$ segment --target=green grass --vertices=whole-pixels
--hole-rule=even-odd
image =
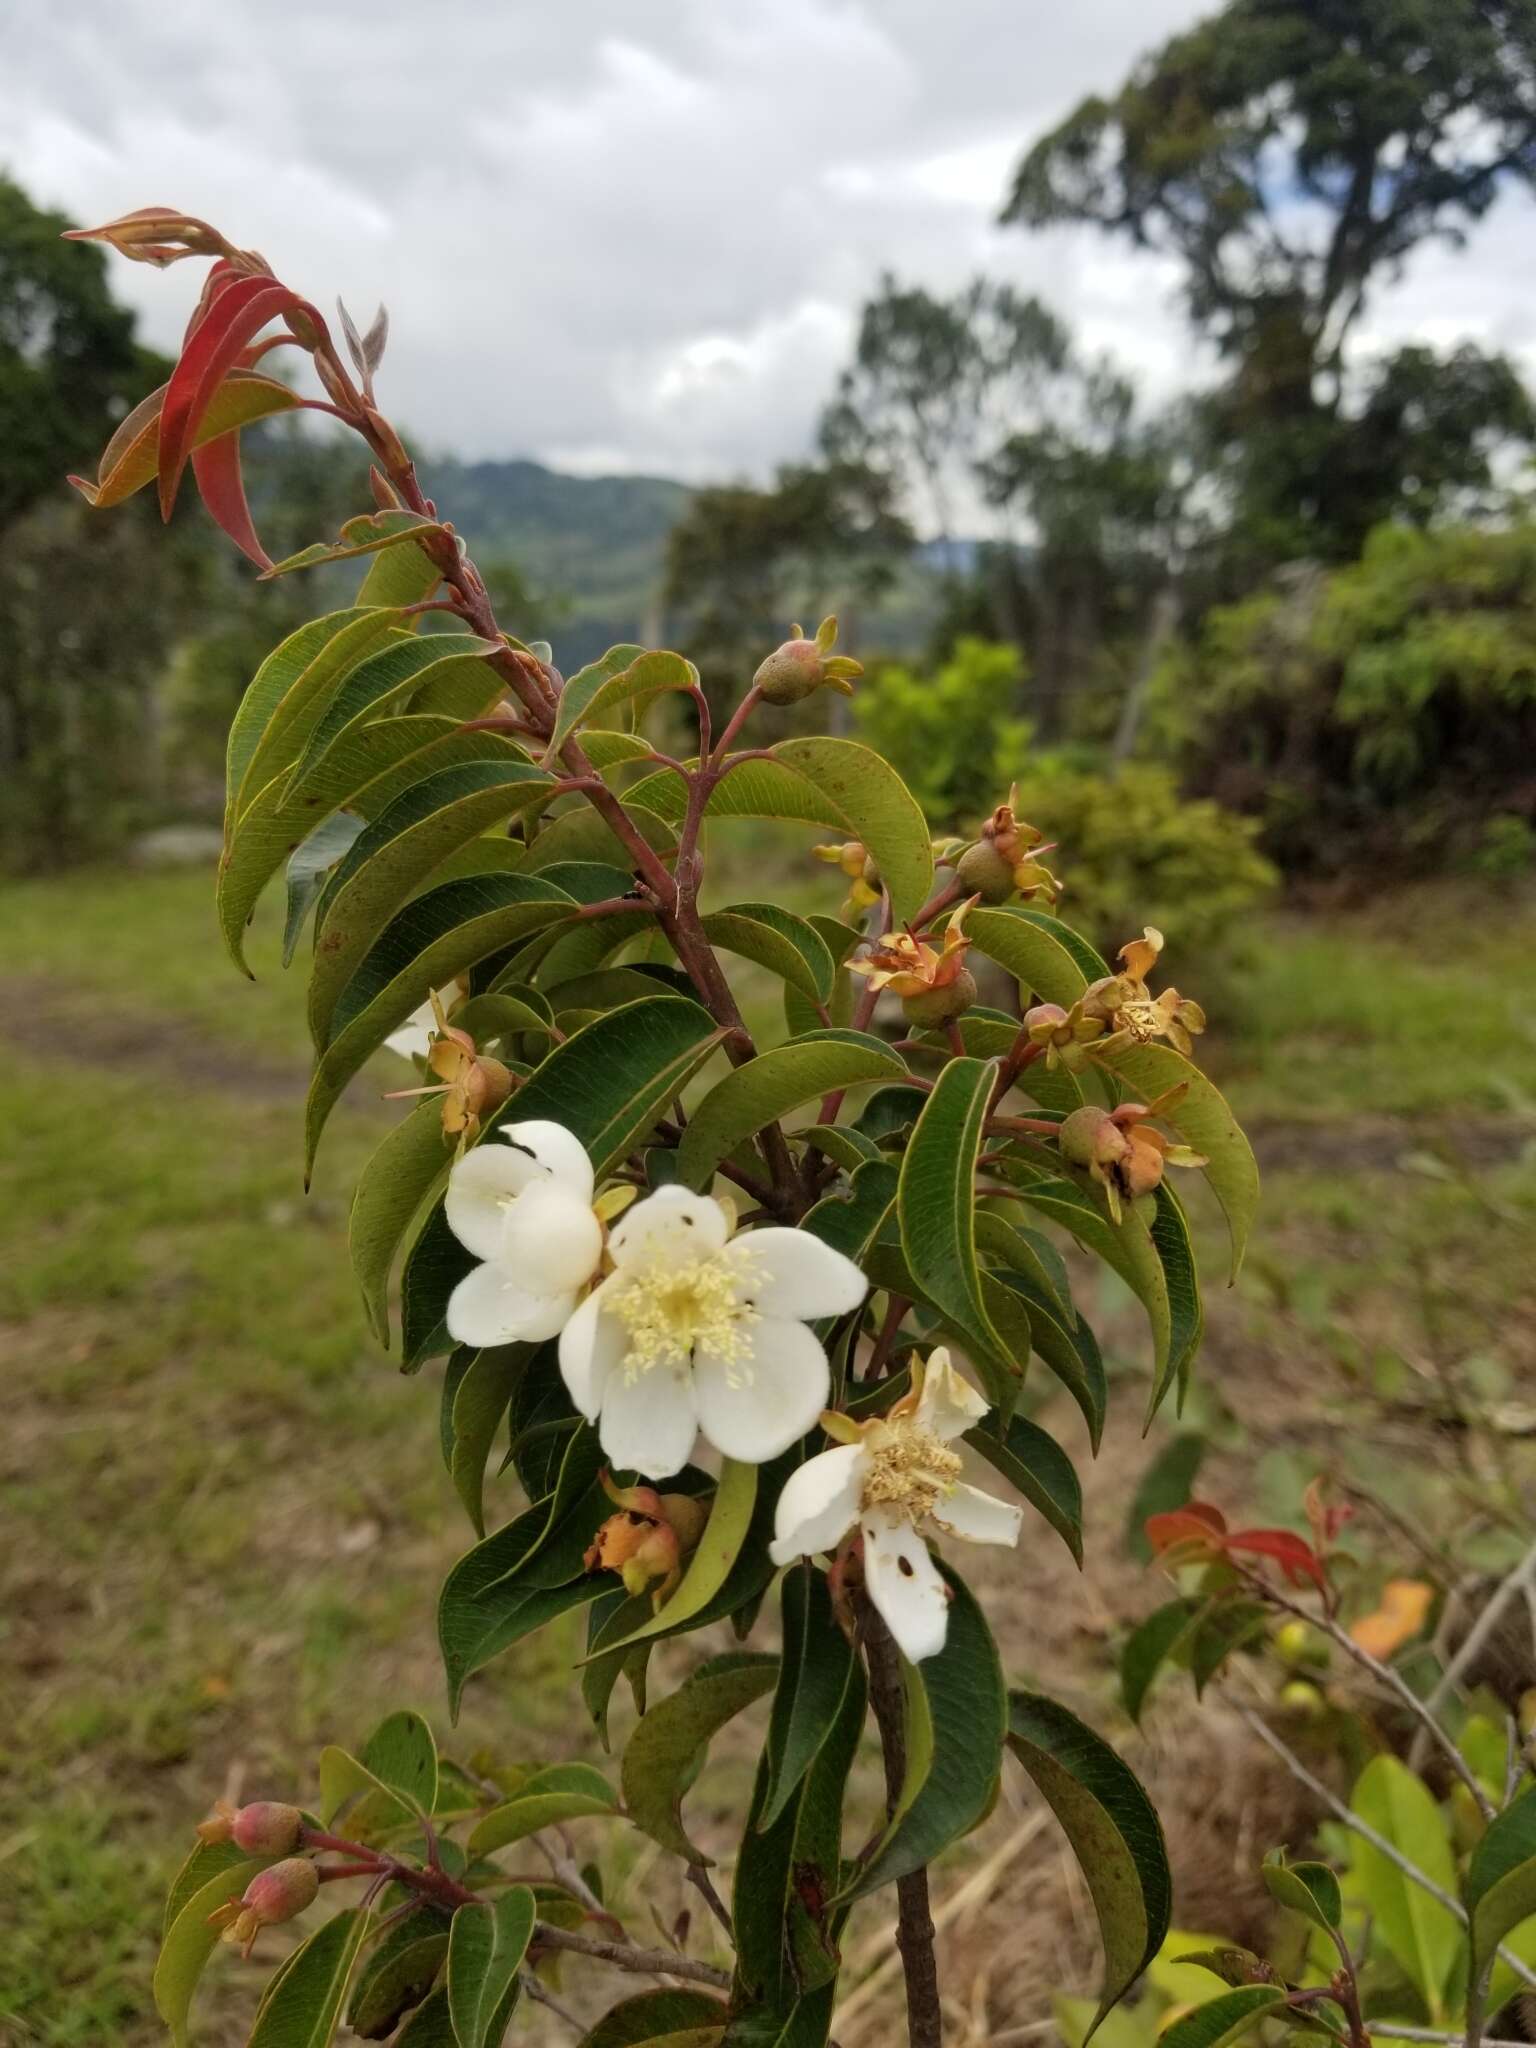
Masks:
[[[472,1540],[438,1461],[435,1374],[403,1380],[368,1337],[345,1260],[345,1209],[354,1175],[393,1114],[376,1096],[406,1075],[383,1055],[332,1119],[313,1196],[301,1193],[299,1146],[305,1052],[300,983],[276,968],[273,902],[256,934],[254,987],[220,955],[206,874],[81,874],[9,888],[0,905],[6,1059],[0,1074],[1,1349],[8,1409],[0,1451],[0,1900],[0,2041],[131,2048],[160,2038],[146,1997],[161,1892],[196,1819],[236,1772],[249,1794],[304,1793],[322,1743],[356,1744],[388,1708],[414,1704],[445,1725],[431,1608],[444,1568]],[[1434,895],[1323,923],[1278,916],[1257,934],[1252,961],[1211,992],[1193,966],[1180,980],[1209,1000],[1211,1068],[1275,1142],[1277,1163],[1250,1268],[1235,1295],[1213,1290],[1204,1418],[1265,1455],[1259,1483],[1283,1488],[1287,1466],[1354,1427],[1363,1472],[1391,1479],[1403,1439],[1370,1419],[1405,1408],[1439,1428],[1447,1400],[1494,1405],[1518,1389],[1536,1330],[1528,1245],[1536,1178],[1521,1149],[1536,1092],[1536,904]],[[585,1746],[563,1671],[573,1644],[556,1631],[472,1686],[461,1747],[515,1727],[526,1752],[557,1756]],[[837,877],[796,874],[797,906],[834,908]],[[755,1013],[767,1015],[772,992],[746,974]],[[736,894],[764,893],[757,869]]]

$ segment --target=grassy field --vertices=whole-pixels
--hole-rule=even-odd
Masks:
[[[297,982],[279,979],[268,919],[255,950],[261,982],[244,984],[218,953],[206,874],[101,873],[10,887],[0,899],[0,1217],[0,1347],[7,1401],[0,1474],[0,2041],[82,2048],[157,2040],[147,1989],[163,1884],[200,1812],[234,1784],[279,1796],[303,1786],[324,1741],[358,1742],[382,1711],[407,1703],[445,1721],[431,1614],[438,1581],[469,1536],[436,1457],[435,1375],[402,1380],[368,1338],[346,1266],[343,1223],[352,1176],[393,1113],[376,1096],[407,1077],[382,1059],[334,1118],[314,1195],[302,1195],[297,1154],[305,1052]],[[1264,1507],[1286,1506],[1297,1478],[1330,1461],[1425,1521],[1461,1525],[1473,1555],[1503,1556],[1510,1532],[1474,1501],[1531,1450],[1536,1288],[1528,1251],[1536,1188],[1536,900],[1430,893],[1313,921],[1276,914],[1211,989],[1181,961],[1179,981],[1210,999],[1209,1062],[1253,1127],[1270,1186],[1258,1240],[1240,1288],[1215,1297],[1200,1421]],[[526,1749],[555,1757],[583,1746],[558,1672],[571,1647],[555,1631],[472,1691],[461,1747],[514,1719]],[[1072,1686],[1105,1703],[1113,1629],[1151,1601],[1118,1551],[1085,1582],[1070,1581]],[[1100,1525],[1113,1530],[1148,1447],[1131,1442],[1098,1488]],[[1119,1370],[1139,1370],[1133,1323],[1105,1297]],[[1042,1653],[1020,1608],[1004,1655],[1037,1669]]]

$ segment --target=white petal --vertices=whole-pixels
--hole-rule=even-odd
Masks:
[[[943,1647],[947,1631],[948,1593],[925,1543],[908,1521],[886,1508],[868,1510],[863,1519],[865,1543],[864,1566],[867,1591],[902,1652],[912,1663],[934,1654]]]
[[[540,1182],[526,1188],[506,1213],[498,1262],[527,1285],[559,1291],[581,1288],[594,1276],[602,1258],[603,1230],[588,1201],[570,1193],[555,1184]]]
[[[686,1464],[697,1434],[692,1381],[687,1367],[656,1367],[629,1380],[621,1373],[611,1373],[603,1393],[599,1433],[601,1447],[615,1469],[634,1470],[654,1480],[674,1475]]]
[[[445,1203],[446,1219],[455,1236],[476,1258],[495,1259],[501,1250],[504,1227],[511,1206],[529,1183],[531,1169],[526,1159],[494,1144],[481,1144],[457,1159],[450,1172]]]
[[[624,1357],[629,1335],[618,1319],[604,1312],[605,1281],[582,1302],[560,1332],[559,1359],[561,1373],[573,1403],[590,1423],[597,1420],[608,1378]]]
[[[522,1162],[525,1186],[539,1179],[552,1180],[556,1185],[590,1205],[595,1185],[591,1161],[580,1141],[567,1127],[549,1120],[530,1120],[500,1126],[496,1134],[512,1148],[513,1156]]]
[[[827,1404],[830,1392],[830,1373],[825,1352],[813,1333],[799,1322],[765,1316],[760,1322],[739,1326],[746,1345],[741,1356],[729,1362],[701,1344],[695,1353],[694,1370],[700,1428],[711,1443],[724,1454],[743,1462],[760,1463],[777,1455],[805,1435]]]
[[[383,1040],[385,1048],[407,1059],[426,1056],[430,1049],[435,1023],[432,1007],[428,1002],[412,1012],[403,1025]]]
[[[868,1283],[856,1264],[806,1230],[770,1226],[741,1234],[727,1246],[724,1257],[742,1272],[742,1298],[751,1301],[766,1315],[807,1320],[846,1313],[859,1306],[868,1291]]]
[[[449,1334],[457,1343],[485,1347],[516,1341],[539,1342],[557,1336],[571,1316],[578,1300],[574,1292],[535,1294],[499,1267],[490,1263],[479,1265],[452,1290],[445,1317]]]
[[[939,1527],[966,1541],[1012,1547],[1017,1542],[1022,1522],[1022,1508],[999,1500],[989,1492],[958,1481],[933,1511],[933,1519]]]
[[[728,1228],[723,1210],[714,1200],[671,1184],[628,1208],[610,1232],[609,1249],[616,1267],[678,1264],[714,1254],[725,1246]]]
[[[786,1481],[775,1506],[775,1535],[769,1553],[774,1565],[783,1565],[795,1558],[833,1549],[858,1518],[861,1480],[868,1453],[862,1444],[838,1445],[807,1460]]]
[[[988,1414],[989,1403],[953,1368],[947,1350],[940,1348],[932,1353],[928,1361],[915,1419],[919,1426],[929,1429],[943,1441],[949,1441],[963,1434]]]

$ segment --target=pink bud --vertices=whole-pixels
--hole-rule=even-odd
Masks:
[[[277,1856],[289,1855],[298,1846],[303,1820],[300,1810],[292,1805],[275,1802],[256,1802],[240,1808],[230,1822],[230,1837],[239,1848],[256,1855]]]
[[[305,1857],[290,1857],[258,1873],[251,1881],[244,1896],[244,1903],[261,1924],[276,1924],[294,1918],[313,1903],[319,1888],[319,1876],[315,1864]]]

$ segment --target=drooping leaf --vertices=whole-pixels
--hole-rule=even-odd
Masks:
[[[1368,1841],[1360,1837],[1352,1843],[1355,1872],[1384,1944],[1423,1998],[1435,2026],[1447,2017],[1447,1988],[1464,1940],[1460,1926],[1447,1908],[1406,1878],[1401,1870]],[[1351,1801],[1353,1811],[1421,1871],[1453,1896],[1456,1888],[1454,1853],[1445,1821],[1424,1783],[1395,1757],[1384,1753],[1371,1760],[1356,1783]]]
[[[476,1351],[456,1387],[451,1410],[452,1436],[449,1467],[454,1486],[478,1535],[485,1534],[483,1506],[485,1465],[496,1431],[507,1410],[512,1391],[535,1348],[517,1343]]]
[[[396,636],[347,670],[325,694],[323,702],[310,704],[311,721],[301,750],[293,758],[284,799],[294,803],[326,783],[325,759],[330,749],[389,713],[448,716],[457,721],[475,716],[501,691],[500,680],[486,659],[494,645],[471,633]]]
[[[1012,1692],[1008,1701],[1008,1745],[1060,1821],[1076,1856],[1093,1899],[1105,1955],[1105,1979],[1095,2024],[1114,2006],[1160,1948],[1170,1921],[1172,1886],[1162,1830],[1145,1790],[1114,1750],[1066,1708],[1041,1694]]]
[[[192,2001],[203,1970],[219,1942],[219,1930],[209,1925],[209,1914],[243,1894],[252,1877],[264,1867],[267,1859],[243,1857],[237,1849],[234,1858],[182,1898],[178,1912],[168,1924],[153,1976],[154,2006],[170,2032],[174,2048],[183,2048],[188,2038],[188,2022]]]
[[[298,570],[376,553],[403,540],[420,540],[443,535],[446,530],[440,521],[406,510],[382,510],[347,520],[341,527],[341,537],[337,542],[313,544],[266,568],[266,580]]]
[[[977,906],[967,919],[966,932],[978,949],[1017,977],[1026,1000],[1054,1003],[1068,1010],[1083,993],[1089,982],[1107,976],[1108,968],[1079,935],[1061,921],[1025,905]]]
[[[1147,1227],[1134,1208],[1126,1209],[1120,1224],[1116,1226],[1092,1196],[1071,1180],[1053,1177],[1019,1182],[1019,1199],[1047,1220],[1057,1223],[1119,1274],[1137,1297],[1146,1313],[1153,1340],[1154,1374],[1165,1373],[1172,1350],[1172,1320],[1165,1274]]]
[[[94,509],[107,509],[124,501],[156,477],[159,459],[161,406],[147,412],[136,432],[119,447],[114,436],[95,481],[73,476],[68,479]],[[256,372],[236,370],[228,376],[200,420],[191,445],[199,447],[225,434],[297,407],[302,399],[292,389]]]
[[[898,1056],[880,1040],[861,1032],[833,1030],[817,1032],[762,1054],[726,1075],[695,1108],[677,1151],[677,1176],[687,1186],[704,1189],[722,1160],[729,1158],[739,1145],[795,1107],[839,1088],[893,1077],[906,1072]]]
[[[394,1258],[410,1222],[435,1182],[446,1175],[452,1157],[442,1133],[440,1104],[430,1098],[417,1104],[374,1152],[356,1183],[349,1221],[349,1253],[371,1327],[387,1350],[390,1340],[388,1281]]]
[[[495,2022],[505,2025],[503,2006],[516,1989],[517,1977],[533,1931],[536,1914],[534,1894],[527,1886],[514,1885],[493,1902],[459,1906],[451,1922],[446,1974],[446,1986],[449,2014],[458,2048],[495,2048],[501,2036]]]
[[[788,1569],[782,1582],[782,1653],[769,1730],[764,1750],[757,1826],[770,1828],[778,1821],[825,1739],[846,1689],[853,1658],[852,1645],[834,1617],[824,1574],[807,1560]]]
[[[1226,1215],[1232,1246],[1231,1275],[1235,1280],[1259,1200],[1259,1174],[1252,1150],[1223,1095],[1194,1065],[1171,1047],[1155,1044],[1129,1045],[1107,1057],[1106,1064],[1144,1103],[1180,1086],[1186,1092],[1159,1117],[1206,1159],[1205,1177]]]
[[[360,1909],[346,1909],[317,1928],[288,1960],[261,2006],[247,2048],[328,2048],[334,2036],[358,1955],[371,1923],[371,1914]]]
[[[890,1826],[845,1893],[849,1899],[860,1897],[930,1861],[979,1821],[994,1796],[1008,1721],[1008,1701],[997,1650],[978,1603],[953,1570],[939,1564],[951,1596],[945,1646],[914,1667],[903,1662],[902,1675],[908,1702],[908,1765],[920,1760],[923,1747],[931,1744],[927,1767],[908,1799],[905,1795]],[[918,1702],[919,1741],[911,1740],[914,1704]]]
[[[334,873],[319,904],[316,949],[309,990],[309,1018],[312,1038],[322,1048],[337,1000],[369,949],[397,909],[449,854],[495,823],[504,821],[541,797],[550,779],[527,763],[480,761],[438,770],[397,797],[355,842]]]
[[[348,2027],[362,2039],[383,2039],[392,2034],[406,2012],[419,2005],[435,1985],[447,1952],[448,1932],[440,1915],[425,1908],[399,1923],[374,1947],[356,1980],[347,2019]]]
[[[904,1256],[923,1293],[995,1357],[1006,1358],[1009,1352],[987,1311],[976,1244],[974,1179],[997,1072],[990,1063],[957,1058],[942,1072],[919,1117],[902,1161],[897,1202]]]
[[[1000,1472],[1060,1535],[1080,1568],[1083,1562],[1081,1489],[1070,1459],[1048,1432],[1033,1422],[1015,1414],[1004,1429],[995,1429],[991,1420],[967,1433],[965,1441]]]
[[[1148,1425],[1171,1383],[1178,1386],[1178,1407],[1181,1412],[1204,1335],[1205,1319],[1199,1274],[1188,1223],[1178,1196],[1166,1183],[1155,1191],[1155,1213],[1150,1224],[1151,1243],[1162,1267],[1170,1321],[1168,1358],[1149,1395]]]
[[[720,1727],[773,1688],[779,1670],[778,1658],[743,1652],[728,1652],[699,1666],[673,1694],[650,1707],[633,1731],[622,1760],[623,1794],[629,1818],[662,1847],[692,1863],[705,1865],[713,1861],[693,1844],[683,1827],[680,1810],[683,1793],[692,1780],[699,1757]]]
[[[1140,1564],[1150,1563],[1154,1553],[1144,1531],[1149,1516],[1174,1510],[1195,1498],[1195,1483],[1207,1449],[1205,1438],[1189,1430],[1171,1435],[1141,1476],[1126,1516],[1123,1541],[1130,1556]]]
[[[244,555],[265,573],[271,563],[257,534],[244,485],[239,432],[233,431],[204,442],[191,452],[191,462],[200,497],[215,522]]]
[[[286,910],[282,951],[283,966],[290,966],[309,913],[323,889],[327,876],[364,828],[363,818],[340,810],[318,824],[289,858],[286,877]]]
[[[828,1005],[832,1000],[836,970],[833,957],[824,939],[811,924],[771,903],[745,901],[705,915],[701,921],[704,932],[712,945],[735,953],[768,969],[815,1004]]]

